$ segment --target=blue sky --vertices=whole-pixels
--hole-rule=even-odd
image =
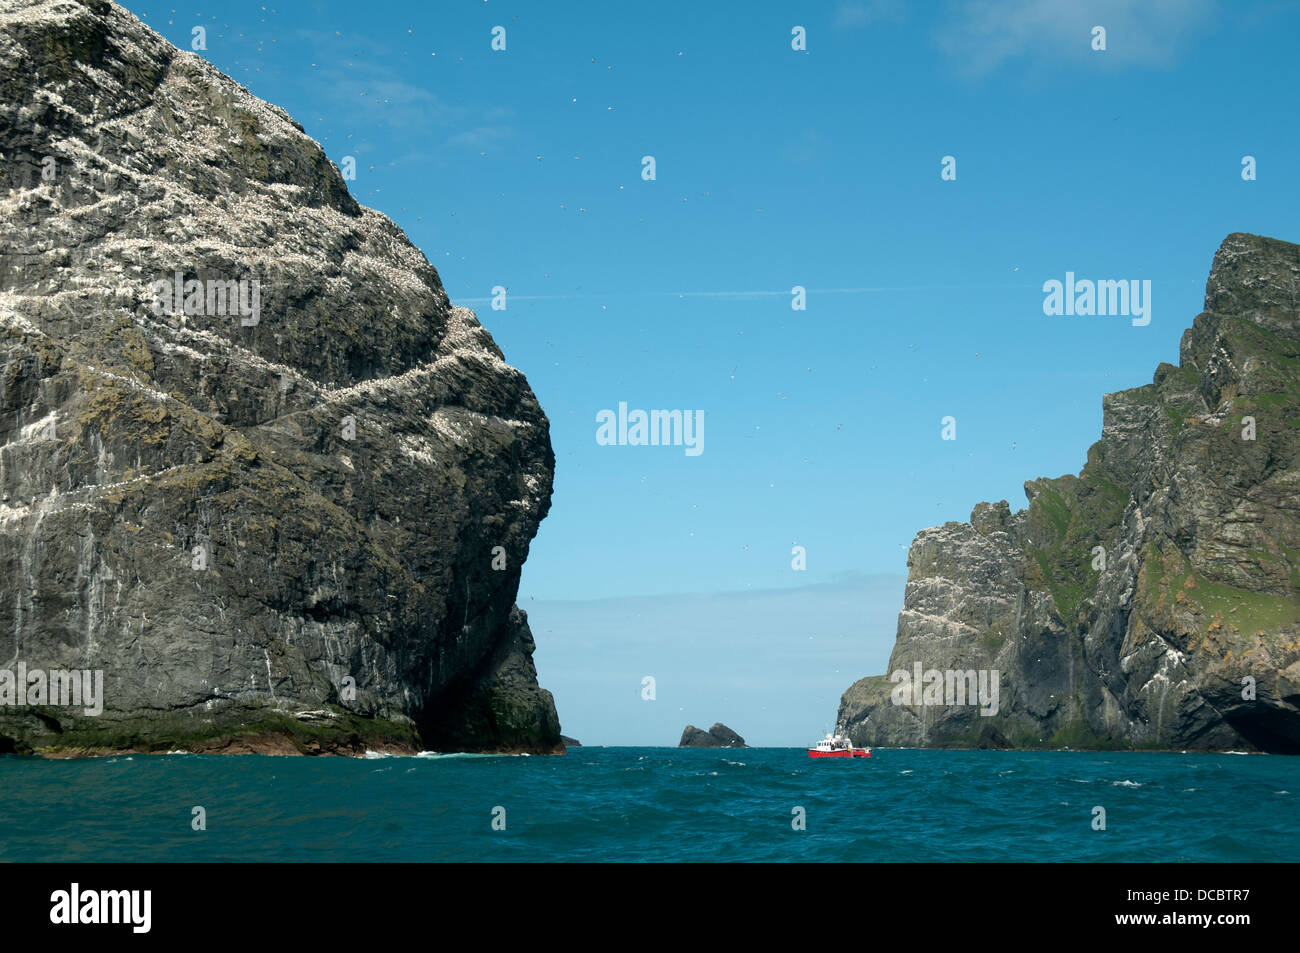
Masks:
[[[219,8],[130,2],[128,7],[174,43],[189,49],[194,25],[207,28],[206,59],[300,121],[336,163],[356,157],[355,196],[392,217],[436,265],[454,302],[473,308],[514,365],[524,370],[551,420],[557,463],[554,503],[525,567],[519,602],[533,617],[542,683],[554,691],[566,731],[592,743],[673,743],[683,724],[723,720],[757,743],[800,744],[832,721],[839,695],[855,677],[883,672],[902,598],[907,544],[920,528],[967,516],[976,501],[1006,499],[1019,509],[1026,479],[1077,471],[1100,432],[1102,394],[1148,382],[1199,311],[1213,250],[1233,230],[1295,239],[1300,142],[1294,111],[1300,7],[1276,3],[989,0],[980,4],[792,3],[614,5],[590,3],[225,3]],[[681,447],[598,446],[595,415],[623,401],[632,408],[704,410],[704,453],[688,457]],[[1043,315],[1043,281],[1082,278],[1151,280],[1151,321]],[[657,676],[656,715],[640,697],[643,675]],[[792,286],[807,288],[807,310],[791,310]],[[1242,156],[1255,156],[1258,180],[1242,181]],[[956,417],[957,440],[941,440],[941,418]],[[942,156],[956,157],[956,180],[940,179]],[[488,306],[496,285],[508,289],[504,312]],[[794,544],[806,547],[807,570],[791,569]],[[1092,26],[1106,27],[1106,51],[1092,50]],[[793,26],[806,28],[806,52],[791,49]],[[490,49],[496,25],[506,27],[506,51]],[[656,180],[641,179],[644,155],[655,156]],[[806,644],[820,631],[826,652]]]

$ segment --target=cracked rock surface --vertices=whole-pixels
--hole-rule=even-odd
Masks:
[[[109,750],[360,752],[428,748],[545,752],[562,750],[553,698],[538,686],[527,619],[514,605],[522,562],[550,503],[554,462],[547,419],[527,383],[468,310],[452,306],[435,270],[393,222],[353,200],[338,170],[297,123],[191,52],[178,50],[118,5],[96,0],[0,0],[0,616],[0,668],[104,671],[104,711],[94,718],[77,706],[0,705],[0,750],[81,753]],[[254,320],[210,295],[211,285],[255,281],[261,298]],[[155,281],[203,284],[194,309],[158,307]]]

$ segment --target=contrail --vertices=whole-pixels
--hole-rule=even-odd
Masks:
[[[791,290],[776,290],[724,291],[692,291],[670,292],[659,291],[584,293],[548,295],[527,295],[507,293],[508,300],[519,301],[594,299],[653,296],[686,298],[691,297],[738,298],[770,296],[791,296]],[[846,288],[807,289],[807,295],[834,294],[856,294],[889,292],[965,290],[980,290],[996,288],[1037,288],[1034,284],[1012,283],[1008,284],[963,285],[938,286],[934,285],[894,286],[881,286]],[[491,303],[491,297],[457,298],[455,303],[463,305]]]

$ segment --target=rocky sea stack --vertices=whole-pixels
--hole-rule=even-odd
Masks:
[[[909,551],[906,594],[888,674],[859,680],[843,695],[838,722],[856,744],[887,746],[1098,747],[1242,750],[1300,753],[1300,245],[1235,233],[1221,243],[1208,278],[1204,310],[1182,337],[1179,366],[1161,364],[1152,384],[1105,396],[1103,432],[1079,475],[1026,482],[1027,509],[1012,513],[1007,502],[977,504],[968,523],[953,522],[918,533]],[[995,670],[1001,682],[996,714],[944,697],[949,679],[965,688]],[[931,696],[895,694],[918,670],[946,680]]]
[[[527,618],[514,604],[522,565],[550,502],[554,462],[547,419],[529,387],[469,311],[451,305],[434,268],[390,219],[355,202],[338,170],[297,123],[192,53],[176,49],[125,10],[103,0],[0,3],[0,353],[0,616],[8,621],[0,669],[48,672],[44,695],[0,678],[0,750],[75,754],[111,750],[342,752],[437,749],[548,752],[562,749],[553,698],[538,687]],[[102,714],[56,701],[57,672],[102,672]]]
[[[681,737],[678,747],[703,747],[707,748],[736,747],[741,748],[748,747],[745,743],[744,739],[731,729],[721,723],[714,723],[712,727],[706,732],[692,725],[686,726]]]

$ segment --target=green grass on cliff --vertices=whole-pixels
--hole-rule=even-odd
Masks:
[[[1257,638],[1272,642],[1286,637],[1281,633],[1300,624],[1300,601],[1294,593],[1280,594],[1253,591],[1210,579],[1194,569],[1186,557],[1174,547],[1161,548],[1153,541],[1142,549],[1142,566],[1139,576],[1139,599],[1144,611],[1166,632],[1186,638],[1188,647],[1196,648],[1210,640],[1220,651],[1243,652],[1258,644]],[[1259,553],[1255,556],[1279,559],[1271,554]]]
[[[1196,585],[1188,597],[1199,603],[1208,615],[1240,630],[1243,634],[1268,636],[1300,622],[1300,601],[1291,596],[1281,596],[1252,592],[1227,585],[1209,581],[1192,572],[1191,576]]]
[[[1029,587],[1050,592],[1061,621],[1072,627],[1077,621],[1080,604],[1096,587],[1099,571],[1092,568],[1094,546],[1113,546],[1129,495],[1089,463],[1079,475],[1033,481],[1027,485],[1032,495],[1028,515],[1028,552],[1032,558],[1026,571]]]

